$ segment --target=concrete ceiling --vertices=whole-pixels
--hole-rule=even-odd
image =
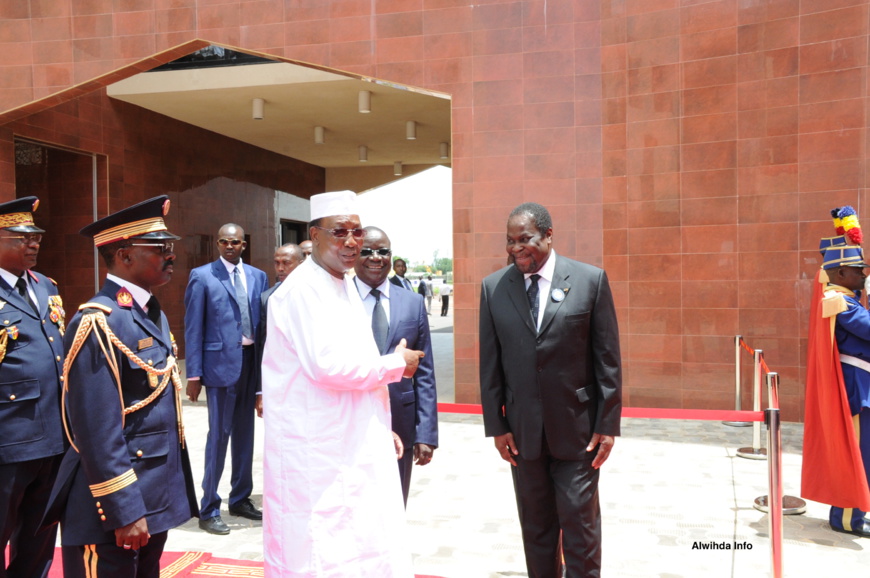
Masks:
[[[440,159],[440,143],[451,141],[450,101],[448,96],[284,62],[141,73],[107,87],[109,96],[270,151],[323,167],[329,172],[371,170],[377,181],[395,180],[389,167],[398,161],[408,166],[407,175],[435,165],[450,165],[450,159]],[[371,113],[363,114],[358,111],[359,91],[371,91]],[[264,99],[264,119],[252,119],[254,98]],[[416,121],[416,140],[406,139],[406,122]],[[315,126],[324,126],[325,144],[314,144]],[[368,148],[368,162],[362,163],[359,159],[360,144]]]

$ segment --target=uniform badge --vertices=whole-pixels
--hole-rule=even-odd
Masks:
[[[116,295],[116,300],[119,306],[127,309],[132,308],[133,302],[133,298],[131,293],[125,288],[121,288]]]
[[[170,201],[168,198],[164,203],[162,208],[163,212],[164,217],[168,214],[170,207]]]
[[[58,328],[60,335],[63,336],[65,331],[65,311],[62,306],[62,298],[58,295],[51,295],[48,302],[49,306],[49,317],[52,322],[55,323]]]
[[[138,342],[138,350],[142,350],[153,346],[153,337],[149,337],[144,339],[140,339]]]
[[[8,337],[16,341],[19,334],[19,331],[17,327],[18,326],[11,325],[9,326],[8,326],[6,330],[7,330]]]
[[[551,297],[554,302],[560,302],[564,300],[566,296],[566,291],[562,289],[556,288],[551,291]]]
[[[2,310],[6,303],[5,301],[0,300],[0,310]]]
[[[0,329],[0,364],[3,360],[5,358],[7,342],[8,338],[7,337],[7,331],[5,327]]]

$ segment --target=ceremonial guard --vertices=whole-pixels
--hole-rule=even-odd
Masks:
[[[38,199],[32,196],[0,204],[0,578],[30,578],[46,576],[52,561],[57,528],[38,530],[66,445],[61,423],[60,400],[60,380],[62,371],[64,318],[61,298],[53,280],[33,271],[44,230],[35,226],[32,213],[36,211]],[[9,553],[8,566],[6,555],[7,543]]]
[[[180,238],[167,231],[163,218],[169,207],[169,197],[160,196],[110,215],[82,229],[81,234],[92,237],[109,270],[103,289],[74,316],[65,337],[64,392],[68,433],[72,446],[64,459],[46,520],[60,516],[65,578],[104,577],[156,578],[168,530],[198,515],[192,478],[184,438],[176,348],[165,316],[151,290],[170,280],[174,260],[173,241]]]
[[[862,236],[854,209],[846,205],[831,211],[838,236],[821,240],[822,266],[817,275],[811,306],[807,354],[806,404],[801,496],[830,505],[829,522],[834,531],[870,538],[870,522],[864,516],[870,509],[870,343],[870,313],[860,301],[866,278],[864,269],[868,267],[861,246]]]

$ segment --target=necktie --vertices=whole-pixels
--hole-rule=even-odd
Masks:
[[[248,299],[246,291],[240,275],[239,267],[235,267],[233,274],[233,280],[236,298],[241,314],[242,330],[243,336],[251,338],[253,333]]]
[[[385,311],[380,301],[381,292],[377,289],[372,289],[370,293],[376,300],[372,315],[372,332],[379,351],[383,354],[386,347],[389,327]]]
[[[158,327],[161,327],[160,318],[160,306],[155,296],[152,295],[149,299],[146,304],[147,308],[147,315],[152,322]]]
[[[411,291],[413,291],[413,288],[409,280],[403,278],[403,281],[405,288]]]
[[[531,282],[527,290],[532,319],[536,328],[538,322],[539,304],[538,295],[539,291],[538,282],[541,276],[537,274],[534,274],[529,277]]]
[[[26,282],[23,276],[18,278],[18,280],[16,283],[16,287],[18,291],[22,298],[26,300],[31,307],[34,312],[38,315],[39,311],[37,306],[31,298],[26,286]]]

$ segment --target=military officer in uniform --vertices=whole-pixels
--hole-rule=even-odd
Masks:
[[[185,446],[175,345],[166,318],[151,291],[170,280],[174,260],[173,241],[180,238],[167,230],[163,218],[169,207],[169,197],[160,196],[112,214],[82,229],[81,234],[92,237],[109,271],[102,290],[74,316],[65,335],[64,397],[71,447],[63,461],[46,521],[60,517],[65,578],[106,577],[156,578],[168,530],[198,515],[190,467]]]
[[[43,229],[36,227],[32,215],[38,204],[38,199],[32,196],[0,204],[0,537],[0,578],[46,577],[53,557],[57,528],[38,529],[66,444],[61,423],[60,400],[60,379],[62,375],[64,315],[61,299],[53,280],[30,269],[36,265]],[[6,550],[7,543],[10,555],[7,567]]]

